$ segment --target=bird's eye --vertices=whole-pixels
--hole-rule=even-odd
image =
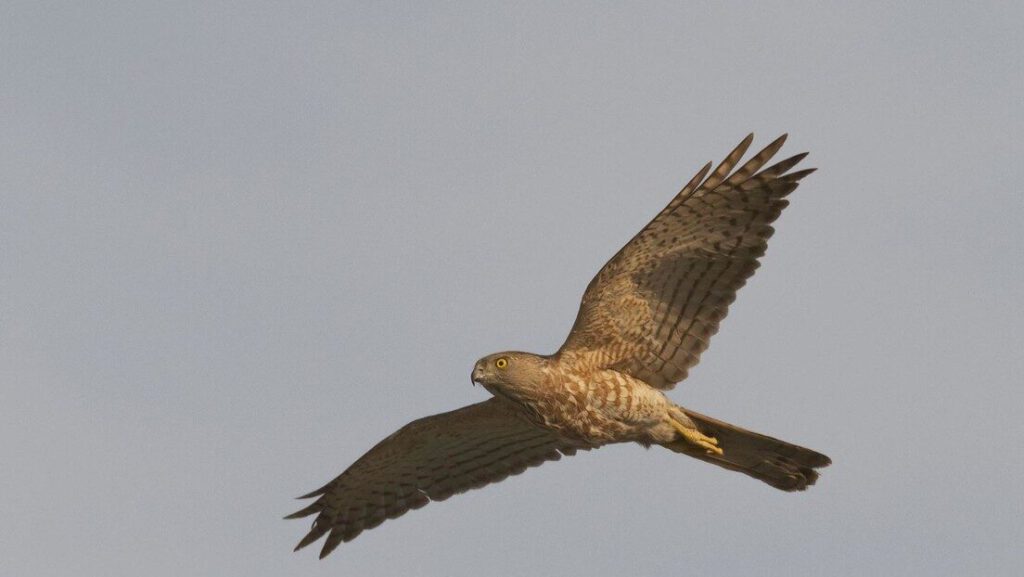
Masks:
[[[503,369],[507,367],[509,363],[508,359],[503,357],[498,359],[495,362],[495,366],[499,369]]]

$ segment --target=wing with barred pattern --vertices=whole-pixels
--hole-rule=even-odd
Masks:
[[[661,389],[669,389],[686,377],[717,330],[737,292],[753,274],[773,232],[772,224],[789,202],[785,199],[813,169],[789,172],[807,153],[796,155],[761,170],[783,145],[785,134],[734,171],[753,139],[749,134],[708,177],[711,164],[705,165],[666,207],[601,269],[585,291],[575,324],[558,355],[592,354],[603,367],[617,369]]]
[[[300,498],[318,497],[313,503],[286,518],[296,518],[318,514],[310,530],[297,546],[298,550],[327,535],[319,557],[324,557],[341,543],[350,541],[362,532],[432,501],[442,501],[453,495],[494,483],[538,465],[587,448],[570,444],[551,431],[533,425],[519,409],[500,399],[492,399],[466,407],[413,421],[382,441],[326,486]]]

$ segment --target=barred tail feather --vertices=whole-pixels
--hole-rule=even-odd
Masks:
[[[735,426],[689,410],[681,408],[703,434],[717,439],[718,445],[723,451],[722,455],[711,454],[682,440],[664,444],[666,448],[730,470],[741,472],[781,490],[788,491],[802,491],[815,483],[819,476],[817,469],[830,465],[832,461],[824,454]]]

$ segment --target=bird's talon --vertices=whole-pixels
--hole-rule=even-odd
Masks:
[[[704,449],[707,455],[723,455],[724,451],[718,446],[718,442],[716,438],[707,436],[694,429],[688,428],[680,424],[673,420],[672,424],[682,436],[685,441]]]

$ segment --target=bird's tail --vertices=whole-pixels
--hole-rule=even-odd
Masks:
[[[716,439],[722,454],[715,454],[684,439],[662,445],[675,452],[682,453],[727,469],[741,472],[781,490],[788,491],[801,491],[814,484],[819,475],[816,469],[830,465],[831,460],[824,454],[735,426],[680,407],[702,434]]]

